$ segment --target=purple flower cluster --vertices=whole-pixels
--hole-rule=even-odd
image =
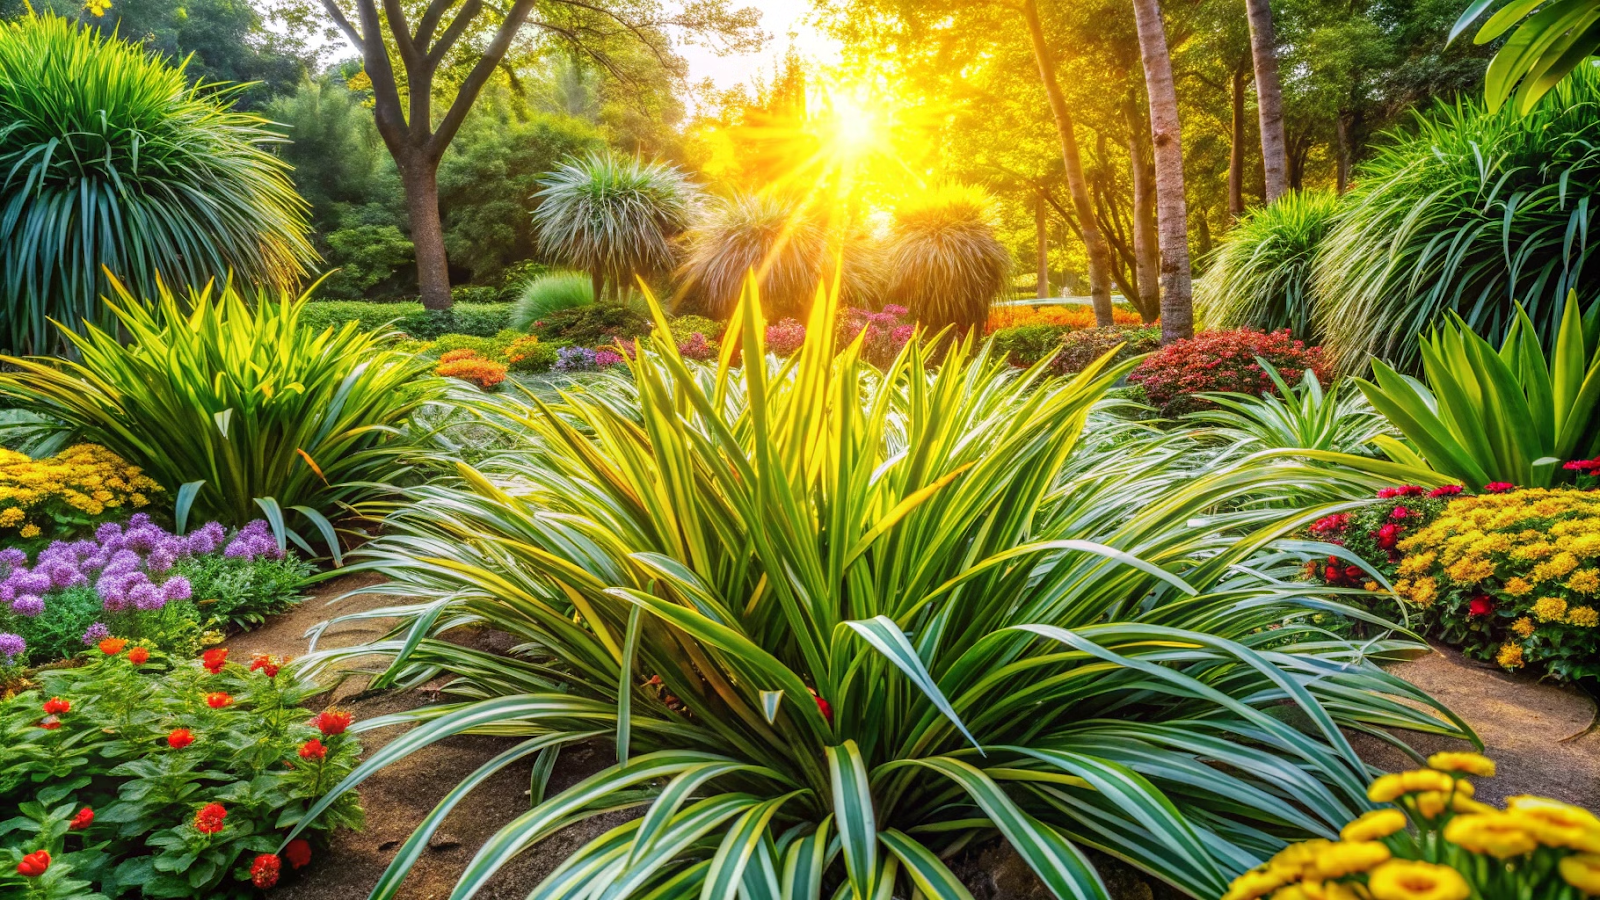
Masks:
[[[26,643],[22,637],[16,634],[5,632],[0,632],[0,665],[10,666],[18,658],[23,657],[26,650]]]
[[[581,347],[563,347],[558,349],[558,357],[553,369],[566,373],[585,371],[592,371],[598,368],[596,358],[596,351]]]
[[[803,346],[806,335],[805,326],[794,318],[784,318],[778,322],[767,326],[765,334],[765,341],[768,352],[779,357],[790,357]]]
[[[243,527],[225,547],[224,556],[231,559],[240,559],[249,562],[261,557],[281,559],[284,555],[273,536],[267,523],[263,520],[254,520]],[[216,528],[212,548],[220,544],[226,532],[219,523],[209,523],[206,528]]]

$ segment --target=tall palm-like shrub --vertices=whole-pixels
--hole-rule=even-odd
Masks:
[[[231,288],[193,292],[183,298],[164,288],[147,305],[114,280],[115,299],[106,302],[126,340],[92,325],[85,334],[66,333],[77,360],[1,357],[0,397],[39,414],[82,439],[105,446],[174,492],[179,529],[192,517],[238,525],[265,515],[282,541],[291,539],[311,551],[303,530],[309,525],[338,557],[332,520],[388,493],[386,485],[408,470],[402,431],[418,408],[441,392],[439,380],[429,377],[430,360],[385,348],[388,333],[363,331],[356,321],[323,330],[300,322],[307,301],[290,294],[247,299]]]
[[[1288,328],[1296,337],[1318,344],[1322,338],[1312,331],[1313,314],[1312,269],[1316,253],[1339,211],[1338,196],[1330,191],[1289,192],[1271,204],[1252,211],[1221,243],[1204,275],[1196,282],[1196,311],[1205,329],[1253,328],[1268,332]]]
[[[182,67],[148,55],[140,46],[54,16],[28,15],[0,25],[0,347],[15,352],[43,352],[60,346],[51,318],[76,329],[83,320],[109,327],[113,319],[98,299],[109,290],[106,269],[144,296],[155,296],[158,276],[172,283],[200,284],[229,276],[287,289],[301,277],[314,254],[307,240],[306,207],[289,182],[287,166],[266,149],[278,138],[261,118],[231,109],[232,91],[189,85]]]
[[[613,741],[617,764],[535,805],[482,845],[452,896],[471,897],[511,858],[564,826],[617,808],[643,812],[578,848],[530,896],[853,898],[967,896],[943,859],[975,840],[1003,835],[1058,897],[1108,897],[1082,847],[1118,854],[1197,897],[1221,896],[1228,879],[1299,834],[1327,835],[1365,807],[1366,769],[1340,731],[1390,725],[1461,734],[1421,693],[1366,661],[1416,645],[1384,639],[1359,648],[1293,621],[1299,611],[1343,608],[1302,581],[1290,536],[1328,508],[1289,512],[1281,503],[1290,484],[1344,485],[1362,495],[1373,485],[1352,472],[1254,460],[1206,478],[1194,475],[1191,454],[1081,448],[1079,434],[1092,406],[1129,366],[1100,360],[1071,381],[1045,381],[1043,364],[1016,376],[1002,358],[955,341],[937,368],[916,340],[882,373],[858,360],[859,341],[835,357],[832,295],[824,295],[795,358],[766,366],[698,368],[680,358],[663,319],[630,364],[632,379],[566,394],[554,405],[502,407],[502,428],[530,443],[454,483],[421,486],[362,564],[391,576],[394,592],[422,598],[391,641],[321,656],[388,653],[394,662],[377,683],[416,683],[449,672],[458,702],[374,721],[373,727],[416,721],[335,789],[332,798],[407,753],[456,732],[475,731],[521,738],[453,791],[400,850],[372,896],[391,897],[450,809],[500,766],[598,737]],[[449,642],[449,630],[480,625],[508,631],[518,647],[508,659]],[[763,360],[763,320],[748,293],[734,319],[747,360]]]
[[[554,259],[590,274],[596,298],[605,296],[607,284],[613,291],[631,286],[634,276],[648,277],[671,271],[676,261],[673,241],[688,225],[696,190],[681,171],[670,165],[604,152],[569,161],[547,175],[535,197],[540,202],[533,215],[541,250]]]
[[[687,234],[687,254],[679,272],[682,292],[679,309],[725,321],[735,308],[749,273],[757,274],[764,312],[770,319],[805,319],[820,281],[831,280],[835,256],[842,256],[843,303],[868,308],[877,297],[879,263],[868,235],[851,233],[831,242],[827,225],[796,198],[776,192],[742,193],[712,202]]]
[[[982,327],[992,302],[1009,288],[1013,261],[1010,253],[995,235],[996,208],[993,198],[979,187],[949,183],[912,196],[896,209],[887,250],[888,281],[886,295],[888,302],[907,307],[919,322],[936,327],[950,325],[962,330]]]
[[[1362,169],[1354,190],[1343,199],[1347,207],[1328,234],[1315,264],[1316,324],[1335,363],[1347,373],[1361,370],[1372,355],[1385,359],[1404,372],[1418,369],[1418,335],[1443,322],[1447,310],[1460,314],[1471,329],[1491,341],[1503,339],[1515,317],[1515,301],[1524,304],[1536,332],[1548,341],[1555,335],[1564,298],[1574,288],[1585,306],[1600,294],[1593,258],[1600,244],[1600,70],[1586,66],[1550,93],[1525,117],[1507,106],[1491,114],[1480,101],[1465,101],[1419,116],[1411,131],[1397,133]]]

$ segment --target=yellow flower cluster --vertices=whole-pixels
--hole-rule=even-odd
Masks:
[[[98,445],[83,444],[71,447],[54,457],[35,460],[16,452],[0,449],[0,532],[16,528],[18,536],[26,539],[39,536],[42,526],[58,516],[82,519],[92,519],[114,510],[147,506],[151,495],[163,490],[157,483],[115,454]]]
[[[1315,839],[1288,846],[1264,864],[1237,877],[1221,900],[1454,900],[1502,895],[1508,889],[1517,897],[1553,897],[1574,888],[1586,894],[1600,895],[1600,819],[1588,811],[1549,799],[1527,796],[1510,797],[1503,811],[1472,800],[1473,787],[1463,776],[1493,777],[1494,762],[1474,753],[1438,753],[1428,758],[1430,768],[1382,776],[1369,788],[1369,798],[1378,803],[1393,803],[1360,816],[1341,829],[1338,841]],[[1484,856],[1498,862],[1485,866]]]

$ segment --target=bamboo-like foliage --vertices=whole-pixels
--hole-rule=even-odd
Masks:
[[[0,375],[0,395],[57,423],[82,439],[104,445],[174,493],[179,528],[193,515],[237,526],[265,514],[279,536],[311,549],[297,526],[312,525],[337,558],[339,551],[330,519],[387,493],[386,485],[406,471],[400,432],[416,409],[442,390],[426,359],[383,348],[388,334],[362,331],[355,322],[321,332],[299,322],[306,300],[291,294],[247,300],[233,289],[192,291],[183,300],[163,286],[149,306],[112,278],[116,299],[106,301],[128,341],[93,326],[84,334],[66,333],[78,359],[0,357],[11,371]]]
[[[1553,353],[1547,358],[1533,323],[1520,309],[1499,352],[1456,316],[1422,341],[1422,355],[1427,387],[1380,362],[1374,364],[1374,382],[1356,381],[1371,403],[1391,420],[1417,450],[1390,441],[1383,444],[1392,457],[1409,465],[1422,462],[1473,489],[1497,481],[1528,487],[1545,487],[1567,475],[1561,463],[1600,455],[1600,305],[1581,316],[1575,293],[1567,298]]]
[[[1364,807],[1367,771],[1340,730],[1396,726],[1463,735],[1425,696],[1368,661],[1417,646],[1384,638],[1358,648],[1294,620],[1297,612],[1344,609],[1326,589],[1296,581],[1301,545],[1284,539],[1331,507],[1295,511],[1261,500],[1307,482],[1367,495],[1379,480],[1347,468],[1314,468],[1257,457],[1212,474],[1196,474],[1193,453],[1166,451],[1167,435],[1099,450],[1078,444],[1085,416],[1128,366],[1102,358],[1069,382],[1047,380],[1046,361],[1018,376],[988,348],[952,341],[937,369],[917,340],[882,372],[859,361],[860,338],[835,356],[832,294],[815,301],[804,347],[787,362],[731,368],[733,339],[713,370],[680,358],[663,320],[630,363],[632,382],[488,411],[528,444],[448,483],[418,487],[361,563],[422,604],[360,615],[405,620],[389,641],[310,657],[308,667],[375,652],[394,657],[378,684],[412,684],[449,672],[457,702],[372,721],[366,729],[415,722],[337,787],[324,804],[390,762],[445,736],[466,731],[523,738],[453,791],[399,851],[372,896],[391,897],[443,818],[480,780],[517,758],[550,759],[565,743],[611,737],[618,763],[550,798],[535,784],[534,805],[482,846],[452,896],[471,897],[510,859],[571,822],[626,807],[644,812],[578,848],[529,897],[775,898],[967,897],[943,859],[976,839],[1002,834],[1058,897],[1107,898],[1081,847],[1105,849],[1200,897],[1218,897],[1233,876],[1300,834],[1327,835]],[[483,624],[519,639],[509,659],[447,641],[450,629]],[[733,320],[747,360],[764,360],[759,298],[749,290]],[[1207,513],[1247,494],[1256,502],[1221,517]]]
[[[1586,66],[1549,94],[1525,117],[1507,106],[1492,114],[1479,102],[1462,102],[1419,117],[1412,132],[1398,135],[1363,166],[1354,189],[1342,200],[1347,207],[1322,244],[1315,266],[1316,328],[1339,369],[1355,374],[1375,355],[1405,372],[1416,372],[1419,361],[1417,338],[1454,310],[1476,332],[1493,342],[1504,338],[1515,317],[1514,302],[1522,302],[1539,335],[1555,335],[1564,298],[1573,289],[1586,304],[1597,297],[1593,267],[1600,227],[1600,69]]]
[[[1325,391],[1314,370],[1306,369],[1298,385],[1289,385],[1269,360],[1257,356],[1257,361],[1277,388],[1277,393],[1260,395],[1231,392],[1207,392],[1199,394],[1213,406],[1185,415],[1184,420],[1204,428],[1195,435],[1209,442],[1224,442],[1237,452],[1288,449],[1311,450],[1345,454],[1371,454],[1375,449],[1374,440],[1397,433],[1391,423],[1374,409],[1353,385],[1341,381]]]
[[[830,241],[828,225],[798,199],[780,192],[741,193],[712,202],[686,234],[687,251],[679,273],[681,296],[677,304],[681,310],[725,321],[736,307],[749,273],[756,273],[767,318],[805,320],[819,280],[831,280],[835,256],[842,258],[842,302],[850,306],[873,307],[881,290],[878,274],[881,264],[869,235],[849,234],[842,240]]]
[[[280,139],[261,118],[231,109],[232,91],[188,84],[183,68],[149,56],[141,46],[54,16],[27,15],[0,25],[0,347],[13,352],[46,352],[60,346],[51,318],[74,328],[86,320],[108,328],[113,319],[98,298],[111,289],[101,272],[109,270],[146,297],[155,295],[157,278],[196,284],[229,276],[288,289],[298,281],[315,255],[307,239],[306,205],[294,191],[286,165],[266,148]]]
[[[508,325],[515,330],[530,331],[534,323],[557,311],[593,304],[596,300],[591,279],[583,274],[568,272],[553,272],[530,279],[522,286],[508,319]]]
[[[674,241],[688,225],[696,190],[680,170],[670,165],[605,152],[567,161],[542,179],[542,187],[534,196],[540,203],[532,215],[543,253],[591,275],[597,290],[607,283],[614,288],[630,287],[635,276],[645,277],[670,272],[676,263]]]
[[[1316,344],[1320,337],[1312,332],[1311,271],[1316,252],[1339,211],[1338,196],[1331,191],[1289,192],[1271,204],[1254,210],[1226,236],[1212,258],[1208,269],[1195,285],[1196,312],[1204,329],[1254,328],[1269,332],[1287,328],[1297,337]]]
[[[886,252],[888,276],[887,301],[907,307],[918,322],[936,328],[954,325],[958,331],[981,328],[993,301],[1009,289],[1013,261],[1010,253],[995,235],[995,206],[993,198],[979,187],[959,184],[945,184],[913,196],[897,207]]]

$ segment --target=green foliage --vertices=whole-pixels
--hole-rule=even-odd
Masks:
[[[287,289],[303,274],[314,255],[306,238],[305,203],[294,193],[283,163],[264,149],[277,139],[261,118],[229,109],[229,93],[190,88],[182,69],[145,55],[138,47],[56,17],[29,15],[0,25],[0,230],[0,345],[14,352],[43,352],[61,345],[51,319],[78,328],[84,320],[109,328],[113,319],[99,298],[110,291],[104,268],[144,296],[154,296],[157,282],[201,284],[230,276]]]
[[[361,331],[353,322],[331,332],[300,324],[304,299],[260,297],[252,305],[233,289],[194,292],[182,302],[194,312],[185,314],[176,295],[162,287],[152,311],[115,283],[121,300],[109,303],[129,341],[93,327],[84,336],[69,334],[77,360],[0,358],[18,371],[0,375],[0,392],[106,448],[173,488],[180,526],[188,514],[238,527],[264,513],[280,536],[288,534],[309,550],[303,537],[286,523],[311,524],[338,556],[329,519],[379,495],[405,467],[398,454],[401,430],[414,410],[441,390],[422,360],[383,349],[384,333]]]
[[[184,557],[172,569],[173,574],[186,577],[191,584],[194,606],[208,622],[218,624],[228,631],[246,629],[263,624],[268,616],[283,612],[302,599],[302,588],[315,571],[312,565],[291,553],[280,559],[262,556],[247,560],[231,559],[219,553]]]
[[[1106,354],[1115,352],[1111,359],[1114,364],[1157,350],[1160,346],[1160,327],[1139,327],[1113,326],[1080,329],[1061,334],[1053,370],[1060,374],[1076,374]]]
[[[43,613],[33,617],[14,617],[3,629],[20,635],[27,643],[27,656],[32,663],[43,664],[76,657],[85,650],[84,638],[93,624],[110,621],[102,599],[92,587],[82,586],[48,594]],[[151,649],[174,655],[187,656],[198,652],[202,643],[203,632],[211,623],[206,613],[193,602],[171,602],[158,610],[119,617],[129,626],[136,626],[138,639]],[[125,631],[127,637],[134,637],[132,633]]]
[[[376,130],[371,111],[362,106],[360,97],[333,74],[300,81],[292,94],[274,99],[264,112],[286,140],[276,147],[278,155],[292,167],[291,178],[310,208],[312,222],[322,232],[363,226],[403,226],[404,209],[397,175]]]
[[[935,328],[951,325],[960,330],[982,328],[992,302],[1008,290],[1012,264],[1011,254],[995,236],[996,207],[993,198],[979,188],[960,185],[946,185],[904,202],[896,211],[887,250],[888,283],[885,297],[889,303],[907,307],[916,321]]]
[[[1062,340],[1072,330],[1069,326],[1041,324],[1015,326],[996,330],[992,336],[996,353],[1002,354],[1015,366],[1030,366],[1056,351]]]
[[[1311,288],[1312,267],[1318,247],[1334,222],[1340,209],[1338,195],[1330,191],[1303,191],[1286,194],[1270,205],[1254,210],[1229,233],[1211,259],[1206,272],[1195,284],[1195,311],[1204,328],[1225,329],[1248,327],[1269,332],[1286,328],[1300,338],[1315,340],[1312,330],[1313,298]]]
[[[1471,329],[1492,341],[1503,339],[1515,318],[1514,301],[1523,303],[1538,335],[1548,338],[1556,333],[1563,299],[1574,289],[1586,305],[1596,297],[1595,289],[1579,286],[1585,263],[1597,254],[1589,236],[1600,232],[1600,68],[1579,71],[1524,117],[1507,108],[1491,114],[1475,101],[1440,107],[1366,161],[1352,191],[1342,201],[1346,208],[1322,244],[1313,275],[1317,300],[1314,325],[1335,364],[1344,372],[1359,372],[1373,355],[1408,373],[1416,371],[1419,359],[1417,337],[1456,311]]]
[[[1497,52],[1485,75],[1485,93],[1490,110],[1497,110],[1515,92],[1515,109],[1525,115],[1553,88],[1576,69],[1588,65],[1600,42],[1600,4],[1593,0],[1557,0],[1547,3],[1542,0],[1525,1],[1503,5],[1479,30],[1474,39],[1475,44],[1488,44],[1511,32],[1503,47]],[[1492,5],[1494,0],[1474,0],[1452,29],[1452,40]]]
[[[315,301],[305,304],[301,314],[301,321],[305,326],[318,330],[330,327],[338,329],[349,323],[355,323],[361,332],[389,328],[417,339],[432,340],[449,333],[463,333],[490,338],[506,328],[511,305],[503,303],[460,303],[449,310],[426,310],[420,302]]]
[[[329,249],[326,260],[330,268],[338,268],[322,283],[321,292],[330,297],[358,299],[384,283],[391,282],[397,271],[414,262],[414,245],[394,226],[365,225],[331,232],[324,237]]]
[[[611,344],[618,340],[630,340],[648,333],[652,326],[649,314],[632,306],[613,302],[601,302],[590,305],[558,311],[547,316],[531,331],[544,341],[560,342],[585,347],[597,347]]]
[[[670,330],[675,340],[681,343],[698,334],[711,341],[720,341],[726,329],[724,322],[696,315],[673,316],[669,321]]]
[[[671,271],[675,262],[674,240],[686,227],[695,188],[681,171],[670,165],[598,152],[562,164],[542,178],[532,219],[539,234],[540,249],[546,256],[605,280],[613,290],[630,288],[635,275],[646,277]]]
[[[1416,450],[1391,441],[1382,445],[1396,461],[1425,464],[1474,490],[1494,481],[1525,487],[1546,487],[1570,474],[1561,468],[1565,461],[1600,456],[1600,305],[1581,316],[1575,292],[1567,298],[1551,356],[1547,358],[1532,320],[1519,309],[1499,352],[1457,316],[1433,331],[1420,343],[1427,386],[1379,361],[1374,363],[1374,382],[1356,380],[1369,401],[1394,424]]]
[[[406,611],[391,641],[319,654],[310,667],[380,652],[394,657],[379,685],[447,675],[457,702],[397,716],[419,724],[368,759],[372,771],[468,728],[520,739],[495,766],[599,737],[612,738],[618,763],[551,797],[535,786],[533,808],[493,836],[467,866],[453,895],[472,897],[514,856],[559,829],[614,809],[639,810],[578,848],[533,896],[576,897],[612,888],[641,895],[731,897],[742,883],[761,896],[805,900],[826,883],[859,897],[966,895],[944,858],[997,831],[1058,897],[1107,898],[1081,847],[1099,847],[1198,897],[1219,897],[1230,878],[1303,833],[1326,835],[1367,804],[1364,765],[1341,730],[1388,726],[1464,736],[1426,696],[1371,662],[1421,647],[1385,637],[1353,646],[1297,620],[1311,609],[1355,615],[1328,592],[1294,582],[1304,556],[1292,534],[1321,511],[1296,509],[1303,484],[1363,495],[1380,481],[1357,470],[1262,459],[1198,473],[1173,439],[1160,434],[1102,450],[1078,440],[1090,410],[1131,364],[1094,364],[1072,381],[1043,380],[963,341],[938,350],[941,365],[915,340],[883,372],[834,346],[834,295],[815,306],[803,348],[784,365],[707,370],[679,358],[663,318],[631,365],[631,379],[606,377],[531,409],[503,396],[475,407],[524,444],[451,482],[419,486],[366,552],[393,592],[426,601]],[[374,897],[392,897],[434,830],[470,786],[465,783],[400,850]],[[467,623],[508,631],[517,645],[511,660],[452,643],[450,631]],[[747,359],[765,356],[760,306],[748,294],[735,318]]]
[[[1325,391],[1314,370],[1306,369],[1297,385],[1288,384],[1269,360],[1256,359],[1275,387],[1275,393],[1250,394],[1226,392],[1201,394],[1211,406],[1185,416],[1185,421],[1206,428],[1195,435],[1203,440],[1224,442],[1237,452],[1251,453],[1263,450],[1300,449],[1350,454],[1372,455],[1376,438],[1394,435],[1394,429],[1348,380]]]
[[[0,805],[19,814],[0,823],[0,853],[12,861],[0,867],[0,894],[65,900],[92,897],[209,898],[257,895],[248,886],[251,864],[258,855],[276,853],[286,828],[302,823],[313,830],[306,835],[319,844],[334,827],[361,827],[362,815],[354,794],[345,794],[313,823],[302,821],[307,809],[354,766],[360,748],[350,734],[328,735],[305,723],[308,712],[299,706],[322,689],[285,671],[274,678],[233,663],[210,675],[197,661],[171,658],[158,651],[136,667],[124,652],[110,657],[92,650],[88,666],[39,672],[40,686],[0,702],[0,739],[7,752],[0,760]],[[42,894],[16,871],[15,859],[39,850],[50,852],[53,877]],[[217,803],[225,813],[215,833],[202,832],[200,810]],[[48,717],[41,708],[51,697],[70,702],[69,710]],[[316,738],[326,753],[321,760],[300,756],[301,747]],[[188,729],[193,743],[176,748],[167,739],[177,728]],[[86,807],[93,813],[86,827],[68,827]],[[232,702],[213,709],[206,698],[224,693]],[[60,723],[56,728],[40,728],[42,719]],[[64,886],[64,878],[88,884]]]
[[[530,331],[535,323],[555,312],[589,305],[595,302],[592,280],[586,274],[567,272],[553,272],[530,279],[521,289],[508,319],[509,328],[525,332]]]
[[[523,346],[508,350],[507,359],[508,371],[518,374],[538,374],[548,372],[554,367],[559,357],[560,344],[541,341],[530,346]]]

